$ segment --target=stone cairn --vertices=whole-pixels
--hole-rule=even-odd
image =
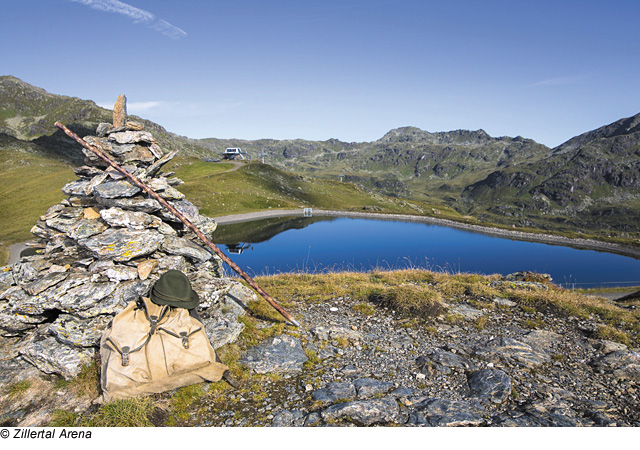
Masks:
[[[20,373],[35,368],[43,372],[59,374],[66,378],[77,376],[83,367],[91,363],[97,352],[101,335],[113,317],[131,301],[148,294],[151,286],[165,270],[174,269],[186,272],[200,298],[199,312],[214,349],[234,341],[245,327],[237,318],[244,313],[246,301],[256,298],[252,291],[237,282],[223,277],[221,259],[200,244],[198,238],[171,213],[91,152],[83,148],[86,164],[74,170],[78,178],[61,189],[69,197],[58,204],[50,207],[31,230],[36,237],[18,263],[0,270],[0,383],[22,378]],[[173,173],[161,173],[161,168],[174,157],[176,152],[165,154],[152,135],[139,123],[126,121],[125,98],[120,96],[114,110],[114,124],[103,123],[99,125],[95,136],[88,136],[83,139],[102,150],[124,168],[138,177],[187,217],[208,236],[216,229],[215,220],[205,216],[174,187],[182,183]]]

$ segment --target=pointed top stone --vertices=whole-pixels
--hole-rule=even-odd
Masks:
[[[126,99],[125,95],[119,95],[113,109],[113,126],[117,128],[125,126],[127,116],[126,105]]]

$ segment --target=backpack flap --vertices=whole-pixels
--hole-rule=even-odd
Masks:
[[[162,359],[157,360],[158,364],[162,363],[162,368],[169,377],[196,370],[215,362],[215,355],[201,323],[191,317],[186,309],[173,309],[167,321],[157,328],[156,337],[152,343],[153,347],[148,349],[149,352],[157,350],[153,353],[162,355]]]

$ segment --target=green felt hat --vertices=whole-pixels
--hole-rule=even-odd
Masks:
[[[177,270],[168,270],[153,284],[150,294],[150,298],[156,305],[166,305],[188,309],[192,309],[198,306],[199,302],[199,295],[193,290],[189,281],[185,274]]]

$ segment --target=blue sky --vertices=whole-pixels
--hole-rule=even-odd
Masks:
[[[172,132],[194,138],[338,139],[357,142],[377,140],[392,128],[412,125],[431,132],[482,128],[493,136],[523,136],[553,147],[574,136],[640,112],[640,58],[637,41],[640,0],[577,1],[529,1],[297,0],[176,1],[142,0],[3,0],[0,24],[4,37],[0,62],[0,75],[13,75],[53,93],[93,100],[110,108],[119,94],[127,95],[129,112],[153,120]]]

